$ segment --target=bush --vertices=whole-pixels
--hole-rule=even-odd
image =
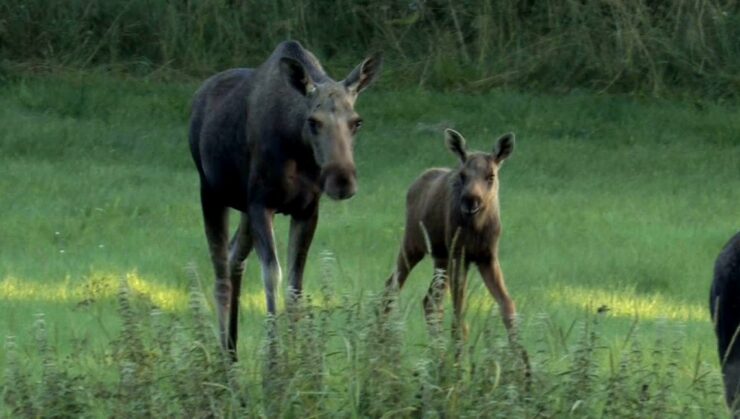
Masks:
[[[390,63],[383,83],[480,92],[499,86],[547,90],[562,90],[580,87],[602,91],[656,93],[683,90],[712,97],[735,96],[740,89],[740,7],[735,0],[679,0],[668,2],[649,0],[558,0],[543,2],[528,0],[378,0],[328,0],[324,1],[282,0],[271,2],[251,0],[188,0],[184,1],[116,0],[75,0],[63,2],[0,0],[0,54],[15,62],[78,67],[103,66],[122,66],[128,71],[151,73],[163,68],[179,70],[200,77],[229,67],[258,65],[278,42],[290,38],[298,39],[324,59],[348,68],[370,50],[385,49]]]

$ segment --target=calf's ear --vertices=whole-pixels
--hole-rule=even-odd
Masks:
[[[497,140],[497,144],[494,153],[495,162],[499,164],[509,157],[513,151],[515,142],[515,134],[510,132],[503,135]]]
[[[375,53],[367,58],[350,73],[343,82],[348,91],[354,94],[358,94],[371,85],[379,76],[382,69],[383,61],[382,53]]]
[[[466,142],[463,136],[458,132],[449,128],[445,130],[445,141],[446,145],[450,151],[457,155],[461,162],[463,162],[467,159]]]
[[[302,64],[296,60],[286,57],[280,58],[280,69],[288,84],[304,96],[312,92],[315,88],[314,82],[313,82]]]

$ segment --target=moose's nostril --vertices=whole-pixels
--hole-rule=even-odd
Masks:
[[[480,210],[481,206],[481,202],[479,199],[472,197],[466,197],[462,199],[461,206],[462,211],[469,214],[475,214]]]
[[[332,199],[347,199],[353,196],[356,192],[357,188],[355,179],[353,177],[341,174],[336,174],[329,177],[326,181],[325,190]]]
[[[349,183],[349,181],[348,177],[344,176],[337,176],[335,180],[335,185],[339,188],[346,188]]]

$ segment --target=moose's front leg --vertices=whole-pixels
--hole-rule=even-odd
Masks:
[[[516,313],[516,309],[513,301],[509,296],[505,284],[503,275],[498,261],[494,256],[491,260],[478,264],[478,268],[486,286],[498,304],[505,325],[507,329],[509,340],[515,350],[519,351],[522,358],[523,374],[525,385],[525,392],[529,392],[531,385],[531,365],[529,361],[529,356],[526,350],[517,340],[517,333],[515,321]]]
[[[303,273],[305,268],[305,264],[309,249],[314,236],[318,220],[318,207],[306,216],[293,216],[291,220],[288,257],[289,271],[289,297],[292,302],[300,297],[302,292]]]
[[[510,335],[514,330],[514,321],[516,314],[515,304],[508,294],[499,262],[495,257],[489,262],[479,263],[478,268],[482,278],[488,290],[498,304],[505,325]]]
[[[275,315],[276,311],[276,289],[281,280],[281,273],[275,245],[273,227],[274,210],[268,209],[262,206],[253,206],[249,208],[248,214],[254,246],[261,264],[263,281],[265,288],[267,310],[269,314]]]
[[[467,340],[468,332],[468,328],[464,319],[467,285],[467,278],[468,262],[463,258],[452,260],[449,275],[450,288],[453,305],[453,314],[452,333],[454,338],[460,342]]]

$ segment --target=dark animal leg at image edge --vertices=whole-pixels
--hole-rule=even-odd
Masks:
[[[740,305],[740,232],[738,232],[726,243],[715,261],[713,280],[710,290],[710,311],[717,340],[717,346],[724,387],[726,403],[731,412],[732,418],[740,418],[740,355]]]
[[[738,326],[735,331],[724,354],[722,358],[721,366],[724,367],[727,363],[730,355],[735,345],[738,345],[738,339],[740,336],[740,326]]]
[[[735,387],[733,400],[731,405],[728,406],[734,418],[740,419],[740,391],[740,379],[735,378],[734,380],[727,377],[740,377],[740,361],[736,360],[729,360],[731,354],[736,345],[740,345],[740,325],[735,330],[723,357],[722,356],[721,367],[726,388],[726,392],[728,395],[733,393],[732,387]]]

